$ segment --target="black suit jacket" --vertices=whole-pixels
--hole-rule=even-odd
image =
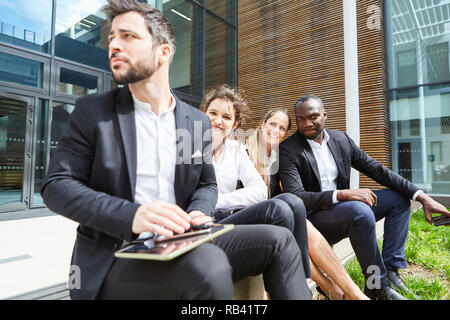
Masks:
[[[138,236],[132,233],[132,222],[136,211],[140,204],[134,202],[136,181],[136,131],[134,107],[131,93],[127,86],[101,94],[88,95],[77,100],[76,107],[70,117],[67,128],[50,162],[49,169],[41,190],[44,201],[49,209],[79,223],[72,259],[72,265],[77,265],[81,271],[81,289],[70,290],[72,299],[95,299],[98,295],[102,284],[114,260],[114,252],[125,240],[132,241]],[[177,162],[175,170],[175,194],[177,205],[188,212],[198,210],[210,215],[217,201],[217,188],[214,170],[211,160],[210,135],[204,133],[211,128],[210,120],[201,112],[193,108],[176,98],[175,114],[177,133],[177,151],[182,161]],[[200,123],[203,131],[197,132],[195,137],[202,141],[191,139],[185,133],[193,135],[195,122],[196,129]],[[204,156],[199,161],[192,158],[198,151]]]
[[[332,199],[333,191],[322,191],[318,166],[312,150],[305,137],[297,131],[296,133],[284,141],[280,146],[280,156],[279,175],[284,192],[292,193],[302,198],[309,213],[320,210],[329,209],[333,207]],[[406,197],[410,199],[419,188],[400,176],[396,174],[372,158],[359,148],[345,132],[327,129],[330,138],[328,145],[336,163],[338,171],[337,184],[337,190],[349,189],[350,185],[350,177],[351,167],[366,175],[380,184],[384,186],[397,191]]]

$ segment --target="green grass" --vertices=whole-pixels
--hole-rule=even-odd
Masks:
[[[446,226],[430,226],[424,218],[423,210],[418,210],[411,215],[409,232],[407,242],[405,248],[406,259],[410,267],[415,266],[415,269],[421,270],[416,274],[408,275],[400,270],[400,274],[408,288],[424,300],[450,300],[450,227]],[[346,268],[347,271],[357,285],[363,290],[364,286],[364,276],[362,275],[361,268],[357,260],[353,259],[347,263]],[[409,300],[415,300],[414,296],[403,293]],[[380,249],[382,244],[380,241]]]

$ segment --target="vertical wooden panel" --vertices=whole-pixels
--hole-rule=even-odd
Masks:
[[[345,130],[345,97],[342,5],[342,1],[271,1],[239,0],[238,25],[238,85],[246,91],[252,111],[252,120],[246,127],[255,127],[258,121],[267,110],[277,107],[288,107],[292,117],[294,103],[304,94],[315,94],[321,97],[326,105],[329,116],[328,127]]]
[[[384,35],[383,12],[383,0],[358,0],[357,5],[359,77],[360,111],[361,125],[360,142],[361,148],[365,151],[372,157],[389,167],[390,163],[389,133],[388,110]],[[365,188],[380,189],[382,187],[364,175],[360,175],[360,187]],[[380,19],[379,29],[376,28],[376,20]]]
[[[324,102],[328,113],[327,128],[346,130],[345,107],[345,84],[343,26],[343,1],[329,0],[280,1],[239,0],[238,13],[238,78],[239,86],[246,91],[252,112],[252,118],[245,128],[255,128],[265,111],[278,107],[287,107],[293,117],[293,107],[298,98],[305,94],[317,94]],[[371,4],[377,6],[382,20],[383,4],[382,0],[357,0],[358,26],[358,43],[361,137],[361,147],[373,157],[389,166],[388,120],[384,48],[383,21],[379,30],[369,29],[367,22],[372,15],[366,11]],[[360,182],[361,187],[380,188],[374,182],[366,177],[362,176]],[[296,132],[294,127],[289,134]]]

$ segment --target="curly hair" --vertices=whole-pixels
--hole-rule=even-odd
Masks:
[[[236,129],[244,125],[249,116],[249,109],[245,95],[243,90],[236,87],[229,86],[224,84],[216,87],[210,90],[204,95],[200,108],[200,110],[206,113],[211,103],[216,99],[222,99],[228,101],[233,105],[235,113],[235,119]]]

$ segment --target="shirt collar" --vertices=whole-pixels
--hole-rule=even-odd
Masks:
[[[330,139],[330,137],[326,130],[325,129],[323,130],[324,136],[323,140],[322,145],[326,145]],[[313,140],[307,139],[307,140],[311,147],[317,147],[321,146],[321,145]]]
[[[149,103],[143,102],[139,100],[132,94],[133,102],[134,102],[134,106],[139,109],[144,111],[153,113],[153,112]],[[175,98],[171,93],[171,104],[168,110],[162,113],[163,114],[169,112],[173,112],[176,106],[176,102]]]

